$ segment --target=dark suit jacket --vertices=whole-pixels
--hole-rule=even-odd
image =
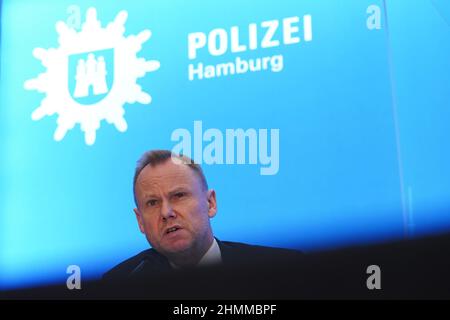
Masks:
[[[235,242],[221,241],[216,239],[221,252],[222,262],[222,266],[227,268],[254,267],[264,266],[268,268],[271,263],[275,264],[288,263],[294,260],[297,261],[304,256],[300,251],[278,248],[251,245]],[[153,249],[148,249],[125,261],[116,266],[103,275],[103,280],[107,282],[114,281],[125,281],[142,277],[153,277],[174,271],[170,265],[168,259]]]

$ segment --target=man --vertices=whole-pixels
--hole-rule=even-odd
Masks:
[[[136,206],[134,210],[140,230],[146,237],[152,248],[144,251],[137,255],[123,262],[104,275],[105,280],[126,280],[137,276],[150,275],[177,270],[187,270],[200,266],[215,266],[219,265],[232,266],[246,265],[263,261],[273,261],[277,258],[296,258],[300,256],[299,252],[290,250],[248,245],[239,243],[220,241],[214,238],[210,222],[217,212],[217,203],[216,194],[213,189],[209,189],[206,179],[200,166],[187,157],[174,154],[170,151],[160,150],[146,152],[138,162],[134,178],[134,195]]]

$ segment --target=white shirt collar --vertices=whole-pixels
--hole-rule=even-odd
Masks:
[[[203,256],[198,263],[197,266],[209,266],[217,264],[219,264],[222,262],[221,251],[219,246],[215,238],[213,238],[213,242],[208,250]],[[179,269],[179,267],[171,262],[169,261],[172,268],[177,269]]]
[[[198,264],[198,266],[208,266],[216,264],[220,264],[222,261],[220,248],[215,238],[213,238],[213,242],[211,246],[205,254],[201,259]]]

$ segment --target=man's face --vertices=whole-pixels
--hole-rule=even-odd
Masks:
[[[176,164],[170,159],[153,167],[148,165],[141,171],[137,179],[135,189],[138,206],[135,211],[141,232],[145,234],[152,247],[162,254],[168,256],[180,253],[185,253],[191,250],[202,250],[212,242],[212,234],[209,219],[215,215],[217,210],[214,190],[204,190],[200,179],[191,168],[183,164]]]

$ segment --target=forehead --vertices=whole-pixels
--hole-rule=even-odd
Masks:
[[[155,188],[173,188],[178,186],[195,188],[200,184],[192,169],[186,165],[182,164],[176,164],[169,160],[163,163],[153,166],[147,165],[140,173],[136,181],[136,185],[137,189],[149,190]]]

